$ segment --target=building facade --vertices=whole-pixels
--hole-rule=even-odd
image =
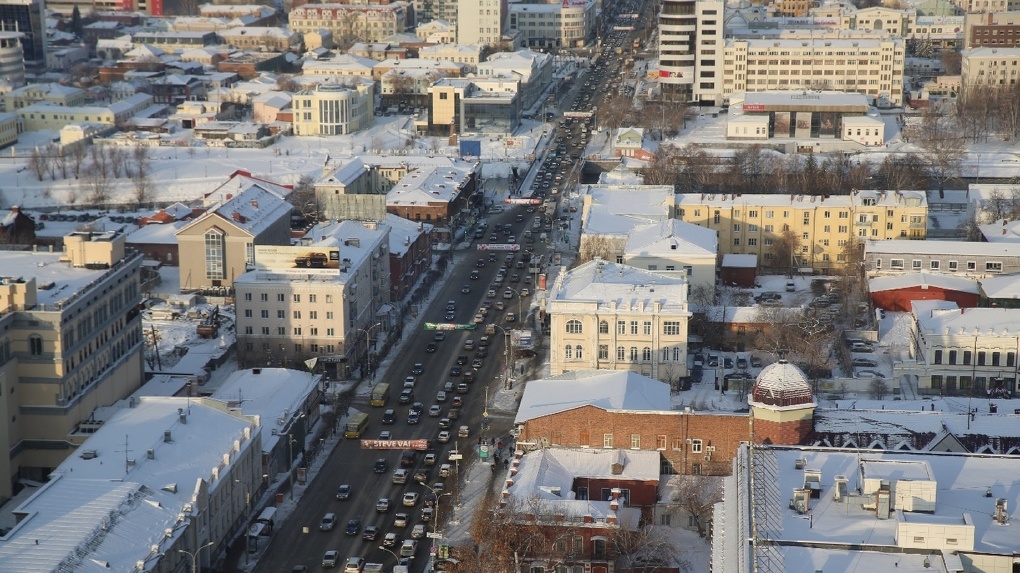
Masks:
[[[0,437],[11,455],[0,458],[4,479],[0,481],[0,498],[10,497],[19,478],[44,481],[82,439],[73,437],[98,407],[109,405],[135,391],[142,382],[142,337],[139,311],[141,255],[125,249],[125,237],[119,232],[101,233],[76,233],[64,237],[64,253],[23,252],[9,251],[0,254],[0,273],[0,307],[8,310],[0,319],[5,324],[0,335],[0,384],[3,388],[0,410],[7,413],[6,423],[0,425]]]
[[[1011,48],[1020,47],[1020,14],[1013,12],[983,12],[966,14],[964,36],[964,48],[993,47]]]
[[[632,267],[596,259],[561,274],[549,293],[548,311],[551,331],[550,372],[555,375],[571,370],[594,369],[624,370],[637,372],[655,379],[670,381],[687,375],[688,283],[684,279],[666,277]]]
[[[1020,48],[996,47],[979,47],[961,51],[961,80],[962,88],[979,85],[992,86],[1015,85],[1020,77]]]
[[[22,48],[24,60],[24,69],[36,73],[44,71],[46,66],[46,49],[47,45],[45,21],[45,3],[38,0],[3,0],[0,4],[0,23],[4,32],[16,32],[22,35],[19,38]]]
[[[502,43],[504,23],[508,8],[507,0],[456,0],[456,12],[457,44],[476,44],[484,46],[498,46]]]
[[[797,239],[793,263],[796,267],[809,268],[822,272],[842,267],[844,259],[843,248],[852,237],[862,241],[884,241],[896,239],[922,240],[926,236],[927,200],[925,192],[909,191],[856,191],[849,196],[759,195],[713,194],[680,194],[676,196],[677,218],[718,231],[720,254],[755,254],[762,268],[785,268],[789,263],[775,259],[777,240],[789,230]]]
[[[353,86],[326,83],[320,84],[313,90],[300,92],[294,95],[291,103],[294,134],[298,136],[316,136],[345,135],[357,132],[370,126],[374,119],[374,83],[369,81],[359,81]]]
[[[322,29],[332,32],[334,41],[339,42],[347,40],[379,41],[394,35],[404,33],[412,23],[407,4],[403,2],[395,2],[391,4],[381,4],[363,5],[327,3],[323,4],[304,4],[291,10],[289,14],[290,30],[299,34],[303,34]]]
[[[509,28],[518,30],[522,34],[526,46],[540,48],[565,48],[584,47],[589,37],[593,34],[598,21],[597,2],[589,0],[547,4],[531,3],[513,3],[509,5]]]
[[[924,242],[894,240],[890,241],[868,241],[865,245],[864,262],[866,271],[870,276],[923,272],[941,273],[974,278],[982,278],[1020,273],[1020,258],[1009,243],[994,243],[950,241]]]

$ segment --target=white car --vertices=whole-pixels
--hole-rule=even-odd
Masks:
[[[408,525],[408,513],[396,513],[394,521],[394,527],[403,528]]]
[[[426,532],[424,524],[417,524],[413,527],[411,535],[412,539],[419,539],[424,537]]]
[[[344,569],[344,573],[361,573],[364,571],[365,563],[364,559],[360,557],[349,557]]]
[[[403,387],[405,389],[414,389],[416,384],[416,378],[413,376],[408,376],[404,378]]]
[[[437,404],[430,406],[428,413],[429,417],[439,417],[442,411],[442,407]],[[445,400],[445,392],[439,392],[444,395]]]
[[[437,441],[441,443],[448,443],[451,438],[451,433],[447,430],[443,430],[438,433]]]
[[[403,505],[409,507],[414,507],[417,503],[419,498],[419,494],[415,492],[408,492],[403,495],[402,502]]]
[[[404,540],[399,552],[399,556],[404,557],[413,558],[416,552],[417,548],[417,541],[412,539],[410,540]]]

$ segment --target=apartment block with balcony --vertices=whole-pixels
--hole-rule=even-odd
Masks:
[[[552,376],[571,370],[598,369],[633,371],[658,380],[673,380],[687,375],[688,285],[684,279],[669,277],[621,264],[595,259],[559,275],[549,294],[548,312],[550,325],[550,371]]]
[[[961,81],[962,87],[983,85],[992,86],[1015,85],[1020,77],[1020,48],[979,47],[961,51]]]
[[[125,236],[121,232],[75,233],[64,237],[64,253],[7,251],[0,252],[0,363],[0,411],[8,414],[0,428],[1,443],[11,454],[0,458],[0,498],[10,497],[19,478],[43,481],[71,452],[78,441],[73,435],[98,407],[107,406],[137,390],[142,381],[142,349],[141,322],[136,307],[140,299],[141,255],[125,248]]]
[[[722,75],[721,94],[725,99],[736,93],[794,89],[803,90],[832,90],[861,93],[895,106],[902,105],[905,50],[903,41],[893,37],[875,38],[868,37],[844,38],[837,36],[819,38],[816,32],[800,38],[766,39],[730,39],[726,41]]]
[[[926,235],[927,201],[924,192],[910,191],[856,191],[848,196],[714,194],[680,194],[676,195],[677,219],[716,230],[719,234],[719,254],[753,254],[758,256],[759,264],[766,269],[784,268],[788,263],[774,259],[777,240],[788,230],[795,234],[799,243],[793,262],[795,266],[825,273],[842,267],[844,259],[842,251],[850,239],[881,241],[899,239],[924,239]]]
[[[346,378],[361,367],[370,367],[370,354],[381,331],[389,328],[389,317],[379,314],[390,300],[389,227],[373,222],[341,221],[317,225],[308,231],[302,246],[338,252],[338,266],[333,269],[296,269],[283,258],[280,265],[265,259],[256,250],[256,268],[234,280],[237,314],[238,361],[242,367],[267,366],[294,366],[316,356],[325,364],[326,372],[331,377]]]

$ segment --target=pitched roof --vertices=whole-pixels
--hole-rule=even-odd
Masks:
[[[931,287],[975,294],[979,293],[977,281],[962,277],[933,273],[919,272],[921,273],[906,273],[898,275],[884,276],[872,278],[869,282],[869,292],[879,292],[920,286],[925,289]]]
[[[610,411],[653,411],[670,412],[670,390],[669,385],[634,372],[595,370],[578,370],[539,380],[530,381],[525,389],[515,420],[516,425],[532,419],[589,405]]]

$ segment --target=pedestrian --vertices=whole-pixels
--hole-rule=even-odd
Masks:
[[[508,469],[509,465],[509,458],[505,458],[507,459],[504,459],[504,469]]]
[[[490,446],[495,446],[495,438],[493,437],[491,438],[490,439]]]
[[[503,444],[501,440],[499,440],[496,445],[496,446],[498,450],[502,450],[503,446]]]

